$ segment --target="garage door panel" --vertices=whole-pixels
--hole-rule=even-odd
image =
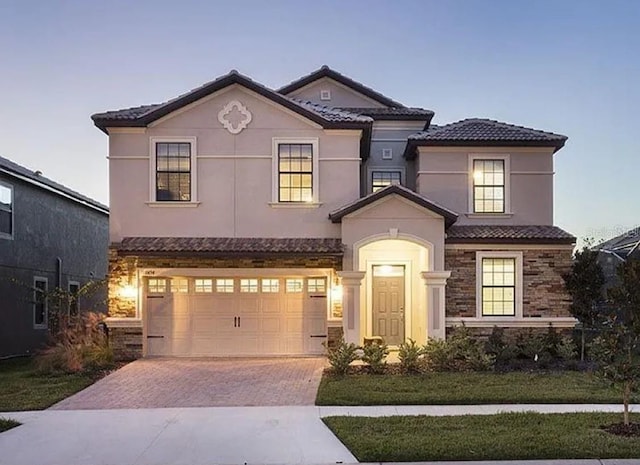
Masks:
[[[279,278],[280,288],[275,287],[275,292],[263,292],[263,280],[275,281],[266,273],[259,280],[258,292],[255,287],[240,286],[241,278],[234,278],[234,292],[223,293],[215,285],[210,292],[195,292],[193,278],[189,284],[189,292],[172,294],[168,292],[162,298],[148,299],[147,316],[147,332],[157,331],[163,338],[147,340],[147,353],[151,355],[206,356],[264,355],[322,353],[324,349],[320,344],[326,339],[310,337],[326,335],[326,322],[327,300],[323,295],[310,297],[307,293],[307,278],[301,279],[304,291],[300,293],[299,278],[291,278],[298,287],[290,289],[285,286],[285,279]],[[240,292],[241,288],[250,291]],[[214,284],[217,278],[213,276]]]

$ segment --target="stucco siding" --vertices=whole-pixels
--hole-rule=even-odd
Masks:
[[[329,78],[322,78],[287,95],[290,97],[310,101],[331,107],[366,107],[373,108],[384,107],[384,105],[349,88]],[[331,100],[321,100],[320,95],[321,90],[329,90],[331,95]]]

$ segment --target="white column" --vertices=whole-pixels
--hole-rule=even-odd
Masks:
[[[445,292],[446,284],[446,280],[451,276],[451,271],[430,271],[420,273],[425,283],[426,288],[427,308],[427,337],[435,339],[444,339],[446,334]]]
[[[351,342],[359,345],[361,341],[360,324],[361,317],[360,314],[360,290],[361,282],[366,273],[359,271],[342,271],[337,273],[341,280],[343,291],[343,324],[344,338],[346,342]]]

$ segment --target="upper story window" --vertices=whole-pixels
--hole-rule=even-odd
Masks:
[[[0,238],[11,238],[13,235],[13,187],[7,184],[0,183]]]
[[[473,159],[473,213],[505,213],[506,194],[505,175],[505,159]]]
[[[275,207],[310,207],[315,208],[319,206],[319,142],[317,138],[272,138],[273,177],[271,205]]]
[[[401,171],[372,171],[372,192],[375,192],[383,188],[393,184],[401,184]]]
[[[156,145],[156,201],[191,201],[191,144],[182,142],[178,143],[173,142],[171,143],[158,142]]]

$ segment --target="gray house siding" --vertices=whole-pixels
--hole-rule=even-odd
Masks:
[[[13,187],[13,238],[0,238],[0,357],[33,353],[47,340],[47,328],[34,328],[33,282],[35,277],[47,278],[49,292],[58,287],[67,292],[69,282],[76,282],[82,287],[91,281],[103,280],[107,274],[108,214],[4,173],[0,173],[0,182]],[[103,281],[91,295],[84,295],[79,298],[80,310],[106,311],[106,285]],[[49,307],[55,307],[54,303],[50,302]]]

